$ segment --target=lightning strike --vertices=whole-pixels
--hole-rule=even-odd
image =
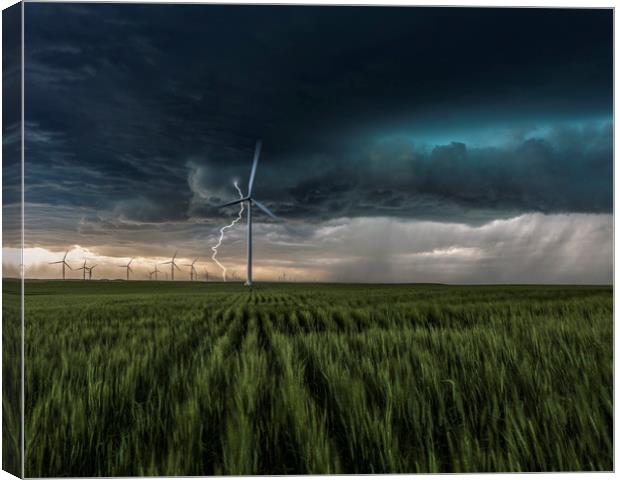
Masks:
[[[212,257],[213,261],[219,266],[222,271],[222,276],[224,281],[227,281],[227,276],[226,278],[227,271],[226,267],[218,261],[216,257],[218,253],[218,249],[221,245],[223,241],[224,235],[225,230],[233,227],[237,223],[241,220],[244,209],[244,204],[243,201],[240,205],[240,209],[237,217],[229,224],[225,226],[220,229],[220,236],[217,244],[211,248],[213,252]],[[240,198],[243,198],[243,194],[235,180],[234,185],[237,190],[239,194]]]

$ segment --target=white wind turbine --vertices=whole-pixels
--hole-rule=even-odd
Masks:
[[[194,265],[197,261],[199,257],[198,257],[194,259],[191,264],[184,264],[184,266],[186,266],[190,267],[190,281],[194,281],[194,278],[198,279],[198,273]]]
[[[247,208],[247,275],[245,285],[252,286],[252,205],[255,205],[273,219],[278,220],[278,218],[264,205],[257,200],[252,196],[253,184],[262,144],[262,143],[259,139],[256,144],[253,162],[248,185],[248,192],[246,197],[221,205],[217,208],[221,208],[234,205],[239,204],[244,202]]]
[[[129,280],[130,272],[134,273],[130,266],[134,259],[133,256],[126,265],[121,265],[118,267],[122,268],[126,268],[126,278],[127,282]]]
[[[87,260],[84,260],[83,265],[83,266],[76,269],[77,270],[83,270],[83,279],[85,282],[86,278],[86,273],[91,267],[86,266]]]
[[[65,254],[62,260],[54,262],[48,262],[51,264],[62,264],[62,279],[65,280],[66,271],[66,267],[69,267],[70,271],[72,268],[66,261],[67,256],[69,252],[69,249]]]
[[[151,278],[153,274],[155,277],[155,281],[159,280],[158,279],[158,274],[160,271],[159,272],[158,268],[156,263],[154,271],[150,272],[149,275],[150,279]]]
[[[174,254],[171,260],[172,261],[164,262],[160,263],[163,264],[170,264],[171,266],[171,281],[174,281],[174,268],[178,268],[176,269],[180,271],[180,269],[174,261],[178,252],[178,249]]]

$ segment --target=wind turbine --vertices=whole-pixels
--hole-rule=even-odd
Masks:
[[[221,208],[238,204],[245,202],[247,209],[247,273],[245,285],[250,286],[252,285],[252,205],[255,205],[273,219],[278,220],[278,218],[264,205],[253,197],[252,194],[254,179],[262,145],[262,143],[259,139],[256,144],[253,162],[248,185],[248,192],[246,197],[219,206],[218,208]]]
[[[206,267],[204,271],[205,275],[205,281],[208,282],[209,280],[209,272]]]
[[[69,250],[68,250],[61,261],[51,262],[48,263],[53,264],[62,264],[62,279],[65,280],[65,275],[66,267],[69,267],[70,271],[72,268],[66,261],[67,256],[69,252]]]
[[[189,266],[190,268],[190,281],[194,281],[194,275],[196,276],[196,280],[198,278],[198,274],[194,265],[197,261],[199,257],[198,257],[194,259],[191,264],[184,264],[184,266]]]
[[[88,267],[86,266],[87,260],[84,260],[83,265],[83,266],[76,269],[77,270],[83,270],[83,279],[85,282],[86,278],[86,271],[89,270],[90,267]]]
[[[155,279],[157,282],[158,278],[158,274],[160,271],[158,270],[157,263],[155,266],[155,270],[149,273],[149,276],[152,277],[152,275],[155,275]]]
[[[98,265],[94,265],[88,268],[89,274],[89,280],[93,279],[92,278],[92,270]]]
[[[174,254],[171,260],[172,261],[164,262],[160,263],[163,264],[170,264],[171,266],[171,281],[174,281],[174,268],[178,268],[176,269],[180,271],[180,269],[174,261],[178,252],[178,249]]]
[[[130,266],[131,263],[133,262],[134,258],[132,257],[129,262],[125,265],[120,265],[119,268],[126,268],[126,280],[129,281],[129,276],[130,272],[134,273]]]

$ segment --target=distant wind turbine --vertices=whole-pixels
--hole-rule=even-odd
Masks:
[[[259,158],[262,145],[262,143],[259,139],[256,144],[253,162],[248,185],[248,192],[246,197],[221,205],[217,208],[222,208],[238,204],[244,202],[247,207],[247,273],[245,285],[252,286],[252,205],[255,205],[270,217],[276,220],[279,220],[268,208],[253,197],[252,194],[254,179]]]
[[[85,282],[86,278],[86,272],[91,268],[86,265],[87,261],[88,260],[84,260],[82,267],[77,268],[76,270],[83,270],[83,279]]]
[[[66,261],[67,256],[69,252],[69,249],[64,255],[62,260],[54,262],[48,262],[51,264],[62,264],[62,279],[65,280],[66,272],[66,267],[69,267],[70,271],[72,268]]]
[[[157,263],[155,266],[155,270],[149,273],[149,277],[152,277],[150,276],[155,275],[155,279],[157,282],[158,278],[158,274],[160,271],[158,270]]]
[[[186,266],[190,267],[190,281],[194,281],[194,278],[198,279],[198,274],[196,269],[194,266],[194,265],[197,261],[199,257],[198,257],[194,259],[191,264],[184,264],[184,266]]]
[[[94,264],[96,265],[93,265],[88,268],[89,276],[89,280],[92,280],[92,273],[93,269],[98,265]]]
[[[129,281],[130,273],[131,271],[133,274],[133,271],[130,266],[134,259],[133,256],[126,265],[120,265],[119,268],[126,268],[126,280]]]
[[[174,281],[174,269],[177,268],[180,272],[180,269],[174,261],[177,255],[178,251],[175,251],[175,252],[171,260],[172,261],[164,262],[160,263],[163,264],[170,264],[171,266],[171,281]]]

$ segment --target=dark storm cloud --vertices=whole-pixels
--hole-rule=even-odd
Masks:
[[[3,10],[2,15],[3,28],[2,41],[3,56],[2,65],[3,88],[2,95],[2,134],[3,138],[2,145],[2,180],[3,206],[18,204],[21,198],[21,43],[21,3]],[[12,214],[9,220],[5,211],[4,229],[9,228],[9,222],[16,222]],[[8,230],[4,236],[10,235]]]
[[[255,139],[264,139],[264,148],[255,194],[284,218],[316,221],[342,216],[391,216],[479,223],[524,212],[611,212],[612,127],[600,121],[588,123],[588,118],[611,119],[612,77],[612,14],[610,10],[483,9],[177,5],[46,4],[27,3],[26,8],[26,91],[27,202],[43,206],[75,208],[75,222],[90,212],[88,227],[124,233],[123,225],[213,220],[224,215],[212,205],[237,197],[230,181],[237,176],[244,191]],[[407,124],[419,124],[432,117],[475,127],[522,118],[548,129],[542,133],[525,129],[520,138],[490,147],[452,138],[451,126],[435,127],[445,140],[425,146],[426,138]],[[394,128],[406,139],[379,139]]]
[[[188,199],[173,193],[164,201],[157,197],[150,197],[146,195],[138,195],[137,197],[117,202],[115,208],[115,213],[122,219],[134,220],[138,222],[148,222],[152,223],[183,219],[183,212],[187,212],[189,203]]]
[[[438,204],[463,207],[469,209],[494,209],[500,211],[556,213],[554,212],[584,212],[609,213],[612,209],[612,124],[605,124],[574,128],[562,128],[551,131],[548,136],[527,138],[515,144],[498,147],[470,147],[463,143],[453,142],[448,145],[435,146],[430,152],[411,152],[409,179],[408,185],[402,182],[391,189],[386,179],[386,187],[379,199],[391,202],[401,199],[403,207],[412,201],[407,194],[414,198],[428,196],[435,199]],[[380,181],[373,180],[373,185],[381,185]],[[404,171],[401,180],[408,175]]]
[[[543,136],[526,136],[517,141],[494,147],[479,147],[457,142],[426,148],[418,148],[409,140],[399,139],[382,141],[361,147],[352,147],[348,157],[308,159],[303,170],[287,170],[283,172],[265,162],[257,179],[257,194],[278,214],[286,218],[301,218],[307,221],[343,217],[381,215],[474,223],[527,212],[556,213],[576,212],[591,213],[612,213],[612,127],[610,123],[552,129]],[[191,175],[190,187],[208,204],[222,201],[221,185],[226,185],[224,176],[210,173],[207,168],[194,167],[200,174]],[[227,201],[234,198],[234,190],[229,186]]]

